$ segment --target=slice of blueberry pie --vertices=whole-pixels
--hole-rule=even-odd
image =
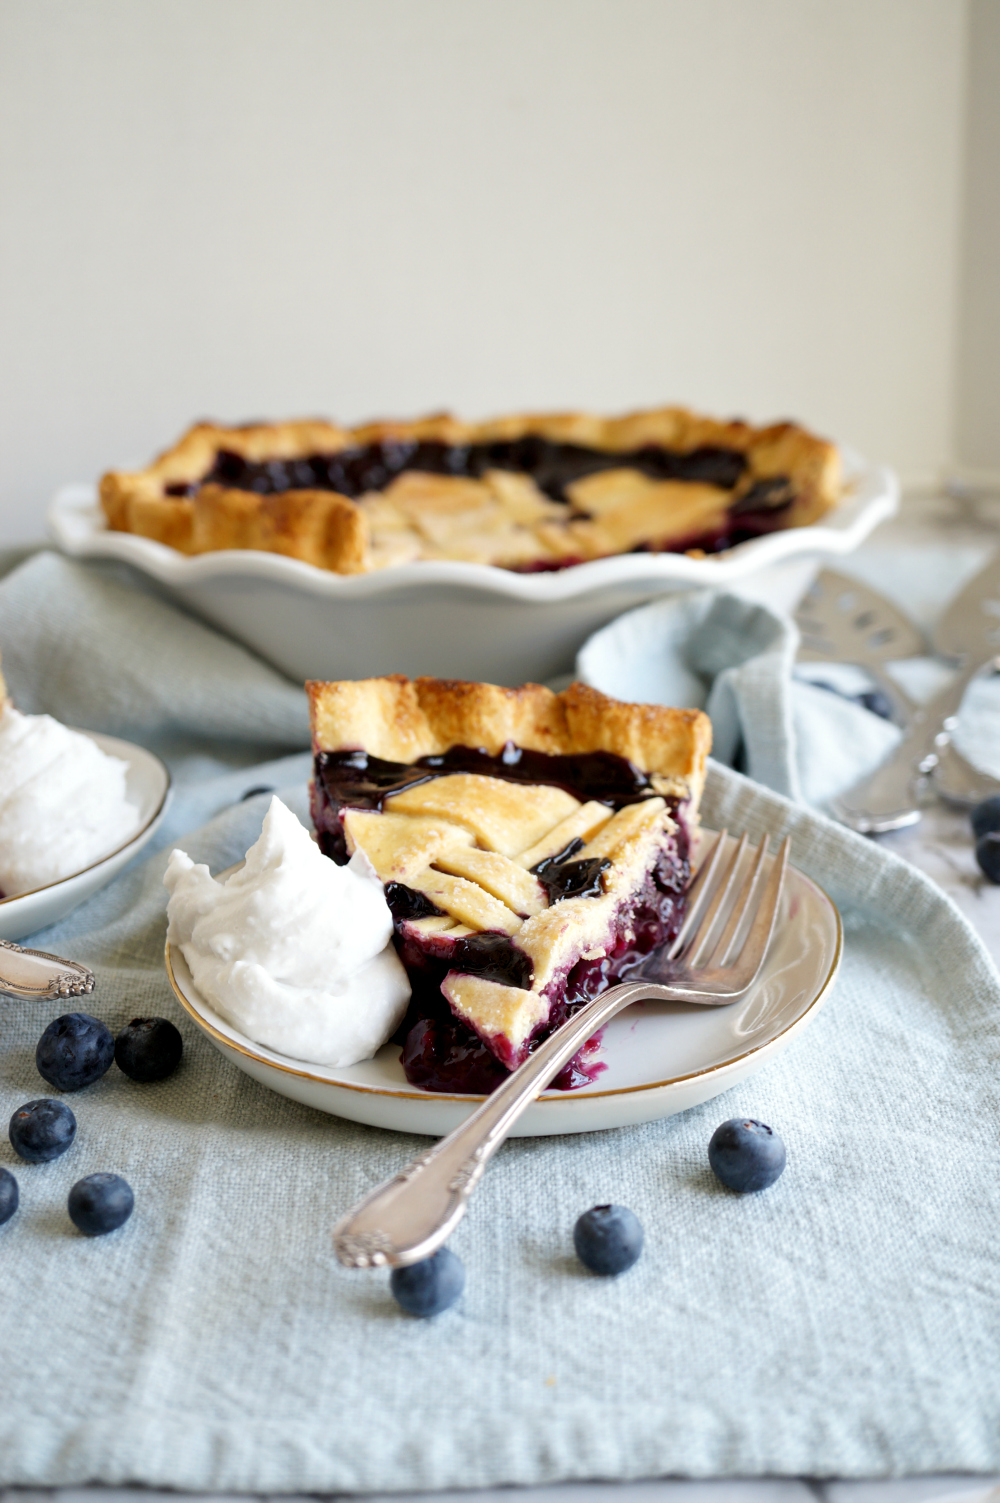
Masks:
[[[383,883],[395,924],[396,945],[411,980],[414,996],[401,1034],[407,1079],[432,1090],[488,1091],[577,1006],[602,991],[678,930],[690,876],[689,853],[711,740],[710,722],[702,712],[621,703],[577,683],[559,695],[532,683],[519,688],[393,676],[378,679],[309,684],[314,755],[311,809],[321,848],[338,863],[363,850]],[[587,1082],[595,1068],[585,1049],[555,1083],[566,1089]]]
[[[459,560],[525,571],[550,570],[630,551],[718,552],[762,533],[814,523],[841,498],[840,460],[837,448],[790,421],[766,427],[702,417],[680,408],[665,408],[608,419],[579,413],[510,416],[474,424],[444,414],[412,422],[379,422],[348,430],[319,420],[226,427],[201,422],[144,471],[106,473],[99,490],[109,528],[139,534],[191,555],[227,548],[274,551],[341,574],[361,573],[419,560]]]

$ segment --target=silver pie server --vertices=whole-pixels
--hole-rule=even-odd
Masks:
[[[925,654],[928,649],[922,633],[894,604],[868,586],[832,570],[822,570],[794,614],[800,637],[799,660],[850,663],[865,669],[889,700],[895,721],[905,727],[917,706],[887,671],[886,663]]]
[[[957,677],[927,704],[916,706],[885,670],[885,662],[926,651],[917,629],[891,604],[868,587],[828,570],[821,574],[796,614],[803,644],[799,654],[804,659],[854,662],[864,667],[886,692],[905,731],[900,743],[883,763],[833,802],[833,811],[842,822],[861,833],[878,833],[911,825],[921,819],[920,802],[932,786],[941,796],[969,806],[1000,790],[1000,783],[973,766],[953,745],[949,737],[968,684],[1000,656],[1000,562],[998,558],[977,575],[952,603],[933,635],[935,650],[960,662]]]
[[[929,786],[929,775],[935,774],[934,788],[944,796],[969,806],[999,790],[1000,784],[968,763],[949,741],[968,684],[983,671],[1000,664],[1000,555],[976,575],[949,606],[933,634],[935,647],[959,662],[959,670],[952,682],[925,704],[916,708],[896,749],[874,771],[832,802],[833,813],[843,822],[861,833],[875,833],[904,827],[920,819],[919,799]]]
[[[48,1000],[68,999],[92,993],[95,985],[94,974],[81,963],[64,959],[45,952],[24,948],[10,941],[0,940],[0,992],[27,999]]]
[[[962,670],[959,679],[963,693],[968,684],[981,673],[1000,673],[1000,557],[999,553],[974,577],[951,605],[933,631],[932,638],[935,649],[944,656],[956,660]],[[947,801],[968,807],[1000,792],[1000,781],[974,767],[957,749],[951,740],[957,707],[943,720],[941,732],[936,741],[936,759],[931,770],[935,790]]]

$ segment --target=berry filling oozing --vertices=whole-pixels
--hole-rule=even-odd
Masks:
[[[567,487],[586,476],[614,469],[632,468],[655,480],[678,480],[712,485],[734,491],[747,474],[746,458],[740,450],[708,444],[684,453],[651,444],[632,451],[614,452],[527,435],[515,440],[454,446],[438,441],[384,441],[331,453],[319,453],[295,459],[252,461],[230,450],[219,450],[211,469],[197,482],[167,484],[165,494],[176,497],[192,496],[206,483],[267,495],[302,489],[330,490],[354,499],[385,488],[407,470],[477,480],[490,470],[506,470],[528,475],[550,499],[570,505]],[[733,501],[724,525],[706,533],[671,542],[667,551],[682,552],[691,548],[714,553],[782,527],[784,514],[795,499],[794,485],[787,476],[757,480]],[[520,565],[519,572],[538,572],[567,567],[581,560],[565,559]],[[647,544],[634,551],[652,551]]]
[[[431,1091],[489,1093],[510,1073],[472,1029],[452,1012],[440,989],[447,973],[455,971],[527,990],[533,973],[529,958],[505,933],[485,932],[454,939],[413,929],[412,922],[441,912],[426,895],[395,881],[384,889],[394,920],[396,947],[411,980],[412,1000],[395,1040],[402,1045],[401,1061],[408,1081]],[[649,776],[624,758],[605,752],[565,757],[527,750],[508,743],[496,757],[480,749],[461,747],[408,764],[384,761],[361,751],[320,752],[315,756],[312,811],[321,849],[341,865],[349,860],[341,814],[346,808],[381,810],[390,794],[452,772],[473,772],[510,781],[559,786],[583,802],[594,799],[618,810],[652,793]],[[615,911],[602,957],[578,960],[544,988],[551,1009],[546,1023],[529,1042],[529,1053],[577,1009],[631,972],[650,951],[673,940],[680,927],[690,875],[688,834],[677,801],[667,800],[678,830],[666,839],[638,889]],[[576,840],[532,869],[555,902],[567,897],[601,896],[607,859],[576,860],[582,842]],[[595,1058],[600,1037],[589,1040],[552,1083],[553,1089],[572,1090],[588,1084],[606,1067]]]

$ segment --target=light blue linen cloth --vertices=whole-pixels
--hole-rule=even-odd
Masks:
[[[835,996],[795,1046],[752,1079],[702,1108],[632,1129],[507,1144],[451,1242],[467,1265],[467,1289],[457,1307],[430,1323],[405,1318],[390,1301],[385,1273],[349,1273],[334,1262],[328,1230],[341,1210],[414,1154],[421,1140],[328,1118],[259,1087],[223,1060],[177,1009],[163,974],[165,848],[175,842],[220,869],[241,855],[257,834],[267,799],[237,802],[251,785],[272,783],[305,818],[306,721],[300,689],[117,572],[38,555],[0,580],[0,644],[12,694],[22,707],[158,745],[173,762],[179,789],[158,849],[34,943],[91,963],[99,984],[87,1007],[116,1029],[136,1013],[172,1016],[185,1036],[185,1060],[170,1080],[141,1088],[115,1070],[70,1100],[80,1125],[75,1148],[51,1165],[23,1165],[3,1141],[0,1159],[21,1181],[21,1210],[0,1232],[0,1484],[46,1486],[96,1482],[264,1492],[428,1490],[569,1479],[782,1474],[842,1477],[1000,1469],[1000,1075],[1000,980],[973,931],[930,880],[887,852],[726,768],[712,767],[703,807],[706,823],[793,836],[793,856],[841,905],[848,941]],[[788,1144],[788,1169],[771,1191],[742,1199],[722,1189],[707,1169],[706,1142],[720,1120],[745,1113],[772,1123]],[[609,1199],[631,1205],[647,1230],[643,1259],[618,1281],[589,1276],[572,1257],[571,1228],[581,1210]],[[33,1064],[35,1042],[57,1007],[0,998],[0,1112],[47,1092]],[[109,1238],[83,1240],[64,1213],[70,1183],[98,1169],[124,1173],[137,1193],[133,1219]],[[767,676],[740,684],[746,726],[770,718]]]
[[[899,728],[846,696],[869,682],[862,672],[842,665],[794,664],[799,638],[792,620],[729,593],[705,591],[666,598],[627,613],[594,635],[577,656],[577,672],[582,679],[603,691],[641,702],[705,707],[713,723],[713,756],[727,765],[740,765],[753,779],[790,798],[821,807],[879,764],[899,740]],[[975,680],[966,693],[955,742],[982,769],[1000,778],[1000,675]],[[926,698],[947,680],[947,670],[931,661],[903,664],[899,676],[916,699]]]

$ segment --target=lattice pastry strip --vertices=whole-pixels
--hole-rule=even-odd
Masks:
[[[480,931],[502,932],[512,936],[522,927],[523,920],[502,902],[473,881],[428,869],[414,878],[409,885],[415,890],[422,893],[439,908],[473,929]]]
[[[627,806],[615,813],[595,801],[582,805],[561,790],[538,785],[513,785],[467,775],[456,775],[395,795],[391,812],[346,810],[343,823],[351,848],[362,847],[383,882],[399,881],[425,896],[444,913],[421,920],[422,932],[456,934],[456,924],[466,932],[501,932],[513,937],[549,906],[546,893],[527,867],[565,848],[573,839],[591,836],[578,858],[613,857],[629,840],[660,822],[664,802],[658,798]],[[540,804],[548,803],[550,812],[564,807],[567,799],[577,806],[570,815],[556,821],[531,847],[512,857],[475,847],[471,830],[446,820],[398,811],[401,800],[424,807],[435,801],[418,796],[459,780],[481,784],[482,802],[474,820],[495,839],[511,840],[509,793],[514,790],[534,832],[541,815]],[[444,801],[454,813],[456,789],[447,790]],[[493,800],[496,786],[504,790],[504,800]],[[492,804],[492,817],[484,817]]]
[[[613,861],[618,857],[623,846],[637,835],[660,822],[665,802],[660,798],[651,798],[623,807],[588,841],[578,854],[576,859],[607,858]]]
[[[518,864],[529,869],[545,859],[555,855],[564,850],[576,839],[587,841],[612,818],[612,811],[608,806],[595,801],[588,801],[555,826],[533,845],[516,857]]]
[[[537,842],[555,825],[579,809],[581,803],[569,793],[554,786],[516,783],[476,774],[459,773],[443,776],[392,795],[386,802],[391,812],[434,817],[463,826],[472,831],[480,847],[512,857]]]
[[[464,826],[440,819],[428,818],[393,812],[352,810],[345,810],[343,823],[350,849],[362,848],[383,883],[398,882],[410,885],[415,877],[428,869],[443,852],[464,846],[471,847],[475,838],[473,832]]]
[[[475,976],[450,973],[441,988],[453,1011],[467,1022],[480,1036],[494,1043],[503,1041],[498,1053],[512,1063],[526,1041],[549,1015],[549,1004],[540,994],[507,986]]]
[[[527,918],[541,911],[548,904],[544,888],[523,865],[497,853],[468,847],[456,847],[436,857],[434,864],[435,870],[466,878],[475,882],[517,914]]]

